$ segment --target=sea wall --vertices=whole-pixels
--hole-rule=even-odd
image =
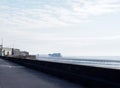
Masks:
[[[120,70],[104,68],[88,66],[78,65],[61,63],[55,62],[43,61],[33,60],[23,59],[7,57],[0,57],[2,58],[6,60],[7,60],[23,65],[33,69],[37,69],[36,70],[50,74],[60,78],[65,79],[72,82],[77,83],[81,85],[81,84],[90,88],[120,88]]]

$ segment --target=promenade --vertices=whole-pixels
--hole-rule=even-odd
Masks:
[[[0,58],[0,88],[83,88],[82,86],[68,82],[64,80],[56,78],[56,77],[45,74],[31,69],[25,67],[14,63],[10,62],[6,60],[4,60]]]

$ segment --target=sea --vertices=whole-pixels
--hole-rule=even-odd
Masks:
[[[120,71],[120,56],[82,56],[74,57],[76,56],[72,57],[55,57],[41,56],[37,56],[35,57],[39,60],[52,62],[63,63],[72,64],[79,65],[83,65],[97,67],[107,68],[114,69],[119,69]]]

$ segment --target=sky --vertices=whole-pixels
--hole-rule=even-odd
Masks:
[[[31,55],[32,54],[46,54],[51,53],[58,52],[62,53],[63,56],[120,56],[120,0],[0,0],[0,34],[1,42],[3,39],[4,46],[7,47],[20,48],[18,49],[29,51]]]

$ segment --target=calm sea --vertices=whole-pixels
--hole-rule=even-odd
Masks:
[[[40,60],[51,61],[51,62],[66,63],[72,64],[83,65],[91,66],[100,67],[109,68],[116,69],[120,69],[120,56],[87,56],[73,57],[51,57],[37,56],[37,59]]]

